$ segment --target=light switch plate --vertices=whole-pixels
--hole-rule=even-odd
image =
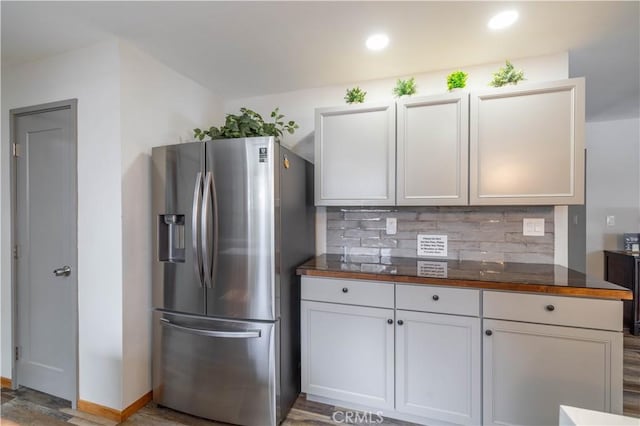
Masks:
[[[606,225],[610,227],[611,227],[615,226],[616,222],[615,221],[615,216],[611,215],[607,215],[609,216],[606,216]]]
[[[386,221],[386,234],[391,235],[395,235],[397,232],[397,218],[387,218]]]
[[[544,236],[545,221],[544,218],[523,218],[523,236]]]

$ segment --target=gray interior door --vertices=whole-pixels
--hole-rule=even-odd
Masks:
[[[207,315],[216,317],[261,320],[274,320],[276,315],[275,299],[276,295],[275,280],[275,199],[274,158],[278,158],[277,147],[272,137],[222,140],[206,142],[206,172],[203,207],[203,223],[206,230],[210,229],[203,253],[204,269],[212,275],[207,292]]]
[[[75,402],[76,391],[76,314],[77,310],[76,257],[76,166],[75,101],[65,107],[37,112],[13,112],[13,135],[19,149],[15,164],[15,192],[14,241],[17,245],[16,273],[17,321],[17,348],[19,355],[16,361],[18,383]]]

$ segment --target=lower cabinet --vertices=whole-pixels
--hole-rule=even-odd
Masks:
[[[623,413],[622,372],[623,365],[622,302],[617,301],[535,294],[454,288],[441,286],[414,285],[303,277],[301,311],[302,390],[312,399],[361,410],[381,411],[383,416],[432,426],[473,425],[552,425],[558,422],[560,404],[619,414]]]
[[[307,301],[301,302],[302,376],[302,391],[312,395],[359,404],[374,408],[393,409],[394,405],[394,309],[376,308]]]
[[[618,332],[585,329],[497,320],[484,320],[483,349],[483,388],[484,425],[548,425],[557,424],[560,404],[607,412],[622,413],[622,334]]]
[[[478,318],[397,310],[396,342],[396,410],[400,412],[461,425],[477,425],[481,423],[481,407],[480,322]]]

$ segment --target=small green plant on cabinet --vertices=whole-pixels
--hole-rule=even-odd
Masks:
[[[497,87],[501,87],[508,84],[516,84],[520,81],[524,80],[524,74],[522,70],[515,70],[513,64],[507,59],[505,67],[499,69],[497,72],[493,73],[493,80],[489,84],[490,86]]]
[[[448,75],[447,80],[447,86],[449,91],[458,88],[462,88],[466,87],[466,83],[468,74],[462,71],[455,71]]]
[[[398,98],[406,95],[409,96],[415,94],[417,91],[417,87],[415,83],[415,79],[412,77],[411,79],[405,80],[398,79],[395,87],[393,90],[393,94]]]
[[[280,114],[279,108],[275,108],[270,115],[274,122],[265,122],[262,116],[254,111],[246,108],[240,108],[241,115],[227,114],[224,125],[219,127],[211,126],[208,130],[194,129],[194,137],[201,141],[207,137],[214,139],[240,138],[266,136],[274,136],[278,141],[285,131],[292,135],[299,126],[293,121],[283,122],[284,115]]]
[[[357,86],[351,89],[347,89],[344,99],[347,104],[362,103],[364,102],[367,92],[363,91]]]

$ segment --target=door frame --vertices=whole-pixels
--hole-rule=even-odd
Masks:
[[[72,284],[73,289],[72,294],[72,328],[74,347],[72,352],[74,358],[73,363],[75,367],[71,372],[73,376],[73,396],[71,402],[72,408],[76,410],[79,397],[79,359],[78,324],[78,250],[77,246],[78,240],[78,166],[77,107],[78,99],[70,99],[13,109],[9,111],[10,136],[8,141],[10,157],[10,207],[11,291],[12,320],[11,341],[11,360],[12,389],[18,389],[18,379],[17,364],[15,354],[19,342],[18,329],[18,293],[17,260],[14,254],[14,249],[16,245],[17,227],[17,171],[16,158],[13,154],[13,143],[15,139],[15,121],[18,116],[34,114],[63,109],[69,109],[71,113],[71,127],[70,132],[71,140],[75,145],[73,162],[74,170],[73,207],[76,213],[76,221],[72,236],[75,240],[75,254],[72,260],[75,267],[75,272]]]

